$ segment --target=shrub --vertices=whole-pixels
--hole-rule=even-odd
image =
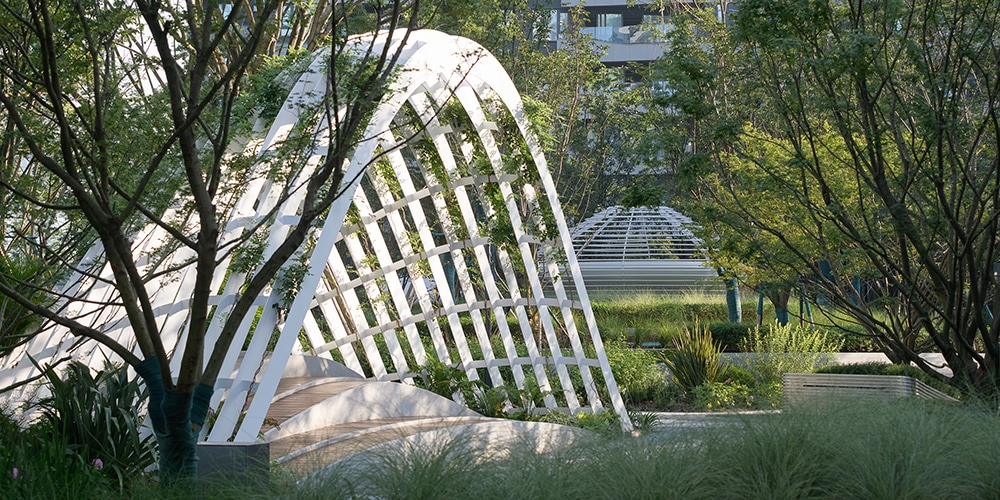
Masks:
[[[724,369],[720,379],[724,381],[732,381],[750,387],[756,386],[757,381],[753,374],[747,369],[741,366],[729,364]]]
[[[471,397],[466,399],[467,406],[472,410],[484,416],[494,418],[502,418],[506,417],[507,395],[501,386],[474,391]]]
[[[844,374],[879,375],[883,375],[886,367],[891,366],[890,364],[876,361],[870,362],[838,365],[833,364],[817,369],[816,372],[821,373]]]
[[[150,435],[143,437],[140,432],[142,421],[136,410],[145,398],[144,391],[137,379],[130,380],[125,366],[109,366],[94,376],[86,365],[74,362],[67,365],[63,378],[59,377],[51,367],[44,371],[49,396],[40,399],[36,405],[42,415],[38,425],[43,433],[49,433],[65,441],[67,450],[80,456],[82,463],[90,463],[99,458],[103,463],[102,472],[115,481],[120,489],[124,488],[131,476],[141,473],[145,468],[153,464],[155,459]]]
[[[790,372],[811,372],[832,362],[834,353],[839,351],[841,342],[832,338],[826,330],[812,327],[773,324],[766,334],[760,329],[755,329],[744,349],[753,354],[748,360],[748,366],[759,382],[771,382],[780,381],[782,374]]]
[[[0,449],[0,498],[8,499],[31,498],[108,498],[110,480],[92,463],[73,451],[64,436],[54,435],[47,430],[37,426],[21,431],[14,441],[5,441]],[[133,476],[122,478],[129,482],[133,481]],[[15,478],[14,469],[18,472]]]
[[[749,324],[729,322],[713,322],[708,326],[713,338],[720,343],[723,351],[730,352],[738,351],[750,336],[755,326]]]
[[[506,411],[505,418],[517,420],[530,420],[535,418],[535,409],[544,405],[544,398],[548,393],[540,389],[534,379],[526,377],[524,389],[520,389],[513,385],[506,385],[498,389],[502,390],[511,406],[511,409]]]
[[[722,369],[719,346],[715,344],[709,331],[695,328],[695,330],[687,330],[681,335],[674,339],[675,351],[662,358],[672,372],[675,381],[687,391],[691,390],[707,382],[715,382]]]
[[[709,410],[724,409],[748,409],[753,407],[755,403],[755,397],[753,388],[740,382],[728,380],[724,382],[708,382],[694,388],[692,392],[696,405]]]
[[[638,403],[655,399],[658,392],[662,391],[665,384],[664,371],[655,354],[649,350],[631,349],[627,348],[617,343],[610,343],[605,346],[606,354],[620,392],[626,401],[632,403]]]
[[[450,366],[435,359],[429,359],[426,363],[416,369],[420,376],[416,381],[416,385],[449,399],[453,398],[456,393],[460,393],[467,397],[471,394],[472,389],[478,385],[470,380],[460,368]]]

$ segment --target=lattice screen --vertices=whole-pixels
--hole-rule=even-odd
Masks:
[[[459,367],[470,377],[495,385],[511,383],[523,388],[535,384],[546,393],[545,407],[573,412],[602,409],[606,397],[626,427],[630,425],[600,339],[550,175],[515,88],[498,61],[473,42],[431,31],[412,32],[391,91],[372,118],[347,168],[345,194],[332,207],[301,256],[283,270],[270,293],[259,298],[257,314],[248,315],[221,372],[235,375],[218,383],[212,406],[219,412],[207,440],[255,441],[289,356],[305,352],[337,360],[365,377],[413,383],[415,372],[431,358]],[[303,130],[316,140],[309,165],[318,165],[325,153],[325,120],[314,120],[325,86],[322,54],[297,82],[263,141],[252,142],[249,147],[266,155]],[[223,242],[262,221],[271,226],[259,244],[265,256],[284,238],[301,201],[302,188],[278,205],[287,186],[259,174],[249,179],[235,203]],[[183,294],[194,272],[163,277],[153,297],[178,364],[187,312]],[[246,273],[254,271],[227,260],[216,278],[216,306],[206,345],[211,347]],[[56,328],[26,348],[42,361],[62,356],[73,342],[66,332]],[[130,332],[115,307],[93,313],[91,323],[126,340]],[[23,379],[31,369],[24,360],[8,359],[0,368],[0,382]],[[83,281],[74,285],[73,292],[93,299],[113,297],[111,288]],[[161,234],[151,227],[136,241],[137,254],[154,254]],[[104,356],[93,346],[82,346],[74,354],[99,367]],[[568,299],[563,284],[572,281],[580,299]],[[188,257],[178,252],[154,266],[179,262]],[[368,38],[357,43],[383,45],[385,38]],[[535,256],[546,254],[542,270]],[[309,175],[307,167],[292,184]],[[544,283],[544,276],[557,276],[553,283]]]

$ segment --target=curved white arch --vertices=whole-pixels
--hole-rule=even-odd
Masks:
[[[473,379],[485,378],[489,384],[512,383],[523,389],[536,384],[546,393],[545,407],[570,411],[603,409],[596,381],[601,380],[626,429],[631,426],[601,342],[553,184],[515,88],[499,62],[475,42],[433,31],[411,32],[389,91],[374,113],[346,169],[344,192],[315,231],[297,290],[267,292],[258,300],[259,318],[250,313],[243,323],[221,370],[234,376],[217,384],[212,406],[220,408],[207,440],[256,441],[289,357],[304,350],[342,362],[347,367],[376,380],[412,383],[416,367],[433,358],[458,367]],[[301,203],[301,189],[277,207],[286,187],[257,175],[241,191],[222,239],[227,242],[277,208],[277,214],[267,233],[266,256],[284,239]],[[300,78],[262,141],[250,145],[264,154],[277,147],[321,99],[326,83],[320,56]],[[187,311],[183,296],[194,275],[188,271],[162,281],[152,297],[178,363]],[[214,345],[224,317],[238,295],[243,273],[223,263],[213,286],[220,290],[205,346]],[[57,343],[69,335],[57,329],[50,339],[28,348],[49,360],[65,350]],[[305,179],[325,154],[323,126],[311,133],[319,140],[299,178]],[[129,336],[120,311],[109,311],[93,323],[108,331],[117,320],[116,335]],[[546,258],[547,273],[538,268],[536,256],[547,248],[563,255],[566,270],[560,275],[556,260]],[[415,137],[400,137],[392,129],[404,115],[418,117],[422,127],[409,127]],[[137,255],[157,248],[159,230],[152,229],[137,244]],[[513,241],[496,242],[482,226],[490,223],[505,227]],[[23,364],[0,365],[0,379],[22,377]],[[496,120],[505,120],[507,134],[516,129],[515,147],[502,141]],[[532,161],[515,173],[507,166],[517,154]],[[359,47],[388,43],[384,36],[355,39]],[[570,301],[561,283],[571,279],[581,300]],[[97,349],[82,349],[96,366]],[[543,286],[544,275],[559,276],[551,286]],[[588,357],[582,335],[597,354]],[[103,291],[96,288],[87,292],[97,299]],[[541,241],[545,230],[555,241]],[[174,263],[187,257],[176,253]]]

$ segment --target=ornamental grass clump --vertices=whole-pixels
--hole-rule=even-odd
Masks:
[[[695,328],[694,330],[688,329],[674,339],[675,350],[662,358],[664,363],[669,367],[676,383],[687,392],[706,383],[716,382],[723,369],[720,357],[721,347],[713,341],[711,334],[708,330]]]

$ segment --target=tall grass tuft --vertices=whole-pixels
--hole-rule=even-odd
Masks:
[[[704,439],[706,459],[718,473],[717,480],[726,487],[718,493],[720,498],[822,498],[825,494],[836,490],[836,477],[831,468],[831,459],[838,456],[836,436],[827,425],[805,417],[789,418],[783,415],[763,418],[743,418],[734,428],[730,427],[714,429],[710,438]]]
[[[675,351],[662,358],[670,369],[676,382],[687,391],[707,383],[715,382],[722,371],[722,366],[720,358],[721,349],[713,340],[708,329],[687,329],[683,334],[674,339]]]
[[[369,498],[405,498],[420,499],[443,498],[473,498],[477,488],[474,478],[483,475],[483,464],[491,457],[482,455],[482,447],[471,445],[471,435],[462,435],[457,437],[415,441],[403,440],[398,447],[384,447],[377,451],[368,453],[360,474],[356,476],[356,494]]]
[[[997,453],[996,419],[986,418],[981,410],[949,404],[932,404],[903,400],[880,405],[872,403],[868,411],[859,411],[853,407],[843,407],[835,418],[843,419],[853,433],[841,446],[844,455],[854,458],[840,462],[842,477],[841,487],[846,496],[857,498],[997,498],[1000,492],[996,471],[1000,470],[1000,458]]]
[[[994,451],[1000,447],[999,419],[992,408],[935,404],[920,400],[867,401],[832,402],[791,409],[778,414],[754,414],[715,420],[709,425],[673,427],[635,439],[590,440],[543,454],[529,444],[503,448],[490,453],[468,451],[468,440],[434,441],[425,451],[406,447],[386,447],[380,459],[366,463],[369,470],[343,473],[325,482],[325,491],[333,492],[350,484],[355,495],[371,498],[669,498],[687,499],[800,498],[996,498],[1000,492],[1000,456]]]

